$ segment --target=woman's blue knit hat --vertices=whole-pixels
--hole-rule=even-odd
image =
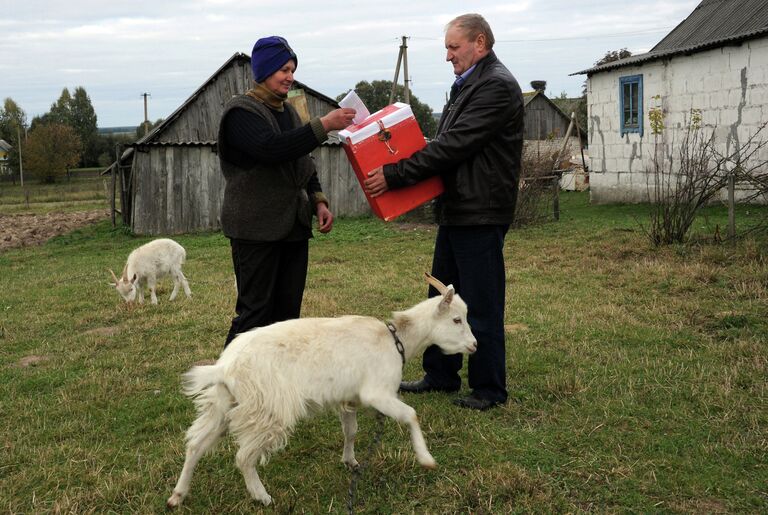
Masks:
[[[292,58],[298,66],[298,60],[295,53],[284,38],[277,36],[270,36],[258,40],[253,47],[251,58],[251,64],[254,78],[258,83],[262,82],[271,75],[278,70]]]

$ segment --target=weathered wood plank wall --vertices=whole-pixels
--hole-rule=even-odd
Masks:
[[[209,84],[199,94],[185,110],[166,128],[162,132],[155,141],[162,142],[191,142],[213,141],[217,140],[218,125],[226,102],[233,96],[245,92],[250,86],[250,66],[240,61],[235,61],[232,66],[225,69]]]
[[[134,213],[132,230],[137,234],[178,234],[199,231],[216,230],[220,228],[220,212],[223,199],[224,181],[219,169],[218,157],[211,145],[193,146],[153,146],[144,152],[137,152],[134,161],[134,176],[137,180],[134,185],[133,208]]]
[[[561,114],[556,111],[548,101],[538,95],[528,103],[525,108],[525,131],[524,140],[544,140],[553,138],[563,138],[567,131],[569,120],[564,118]]]
[[[331,210],[335,216],[358,216],[370,214],[371,210],[350,164],[343,149],[340,145],[335,146],[324,145],[313,152],[320,182],[331,203]]]
[[[234,95],[243,93],[250,87],[251,75],[250,65],[247,59],[234,59],[230,66],[223,68],[205,87],[198,90],[173,120],[163,127],[147,145],[135,150],[131,175],[133,191],[131,229],[135,234],[176,234],[199,231],[216,230],[220,228],[220,212],[223,199],[224,183],[215,146],[219,122],[225,103]],[[331,202],[331,208],[336,216],[357,216],[371,212],[341,145],[327,143],[313,152],[321,183]],[[306,97],[311,116],[322,116],[336,107],[325,99],[307,92]]]

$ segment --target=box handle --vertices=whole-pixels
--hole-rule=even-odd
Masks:
[[[393,155],[397,153],[397,150],[392,148],[389,143],[389,141],[391,138],[391,131],[385,128],[381,120],[377,120],[378,126],[379,124],[380,129],[378,133],[378,140],[383,142],[387,147],[389,151]]]

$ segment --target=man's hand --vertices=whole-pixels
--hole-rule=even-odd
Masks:
[[[365,191],[372,197],[377,197],[389,190],[383,171],[383,167],[378,167],[368,173],[368,177],[364,182]]]
[[[329,233],[332,229],[334,217],[324,202],[319,202],[316,206],[316,213],[318,221],[318,230],[322,233]]]
[[[343,129],[350,125],[356,113],[355,109],[347,108],[340,108],[330,112],[326,115],[320,118],[320,120],[326,132],[333,130],[338,130]]]

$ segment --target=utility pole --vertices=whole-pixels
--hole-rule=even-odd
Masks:
[[[407,49],[406,36],[402,36],[403,59],[404,77],[404,99],[406,104],[410,104],[409,82],[410,82],[408,70]]]
[[[148,132],[149,121],[148,118],[147,97],[151,96],[151,94],[145,92],[140,95],[143,96],[144,100],[144,136],[146,136]]]
[[[19,162],[20,180],[20,184],[23,189],[24,184],[23,175],[22,149],[21,134],[20,129],[20,125],[17,125],[18,150],[19,154]]]
[[[408,104],[410,103],[409,82],[407,59],[407,36],[402,36],[402,43],[400,47],[392,88],[390,96],[389,104],[393,104],[396,88],[398,81],[401,62],[403,63],[404,73],[404,101]]]

